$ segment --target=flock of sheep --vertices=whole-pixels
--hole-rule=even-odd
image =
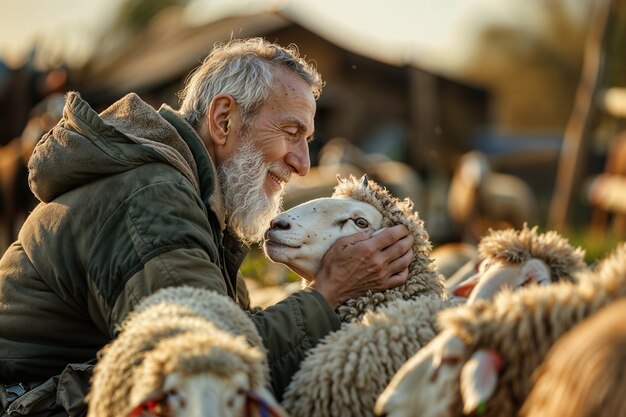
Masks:
[[[254,416],[330,417],[385,415],[389,417],[418,416],[626,416],[626,403],[619,394],[626,379],[626,300],[626,244],[622,244],[594,268],[583,263],[584,252],[554,232],[541,233],[535,228],[489,232],[479,243],[480,273],[449,289],[430,257],[431,245],[423,223],[409,200],[400,201],[371,180],[341,179],[332,197],[310,201],[281,214],[283,221],[301,222],[289,229],[289,239],[309,238],[324,229],[324,238],[314,240],[303,254],[267,253],[269,258],[297,270],[314,272],[327,248],[343,233],[328,206],[342,204],[342,213],[365,203],[380,213],[374,221],[378,228],[403,223],[414,237],[414,257],[407,282],[399,287],[350,300],[337,310],[344,324],[311,350],[292,380],[280,405],[267,389],[268,373],[263,343],[251,320],[228,298],[202,289],[167,288],[146,299],[129,317],[117,338],[101,351],[88,399],[89,417],[128,416]]]

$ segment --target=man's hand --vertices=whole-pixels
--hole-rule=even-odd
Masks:
[[[396,225],[371,236],[366,233],[359,233],[338,239],[328,251],[324,257],[319,271],[312,281],[311,286],[320,292],[334,309],[349,299],[363,295],[369,290],[380,291],[400,285],[406,282],[408,275],[408,269],[413,257],[412,247],[414,240],[404,225]]]

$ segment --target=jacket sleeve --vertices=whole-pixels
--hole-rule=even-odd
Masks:
[[[281,401],[284,393],[293,375],[298,369],[307,351],[313,347],[324,337],[331,332],[339,329],[341,324],[338,317],[321,294],[310,288],[306,288],[291,295],[279,303],[253,314],[252,318],[262,337],[268,353],[268,359],[270,367],[272,388],[277,399]]]
[[[183,285],[204,288],[212,290],[223,295],[227,295],[226,283],[220,270],[202,249],[176,249],[153,257],[144,264],[143,268],[136,272],[126,283],[123,290],[119,294],[112,309],[109,332],[111,336],[115,336],[119,326],[130,311],[144,298],[162,288]]]

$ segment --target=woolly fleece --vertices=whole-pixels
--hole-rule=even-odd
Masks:
[[[424,296],[410,300],[398,300],[374,311],[367,312],[360,321],[345,324],[341,329],[329,335],[315,347],[303,362],[300,371],[296,373],[286,392],[282,405],[292,417],[355,416],[374,416],[373,409],[376,399],[403,363],[434,338],[439,331],[436,318],[439,311],[450,306],[451,301],[443,300],[436,296]]]
[[[562,337],[549,352],[548,356],[536,373],[533,388],[522,409],[520,416],[529,417],[558,416],[563,417],[603,417],[626,416],[626,403],[622,395],[626,380],[626,308],[626,299],[612,303],[584,321]]]

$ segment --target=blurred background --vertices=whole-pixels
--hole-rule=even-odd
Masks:
[[[186,76],[211,50],[214,43],[240,37],[261,36],[284,45],[295,43],[303,56],[315,61],[326,82],[316,116],[316,138],[311,147],[312,173],[289,184],[285,207],[332,193],[336,174],[368,175],[400,198],[411,197],[422,217],[436,249],[451,247],[468,251],[488,229],[539,225],[542,230],[555,229],[586,249],[591,262],[626,237],[626,0],[387,0],[383,1],[337,0],[0,0],[0,250],[9,245],[36,201],[28,189],[26,163],[37,140],[61,118],[65,91],[76,90],[99,112],[132,90],[157,108],[163,103],[178,107],[177,95]],[[289,279],[288,273],[252,254],[243,271],[272,283]]]

